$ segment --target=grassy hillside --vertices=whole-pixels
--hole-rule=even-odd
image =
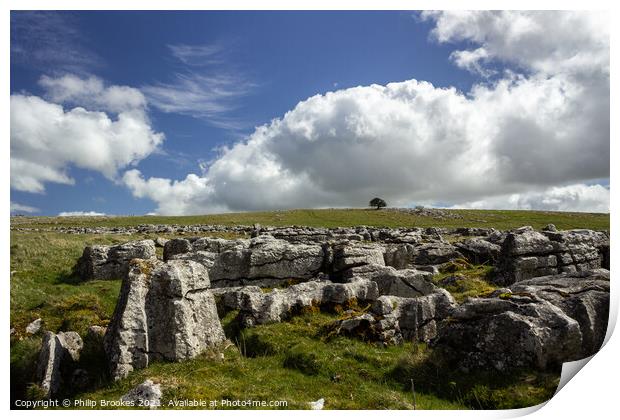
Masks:
[[[291,408],[306,408],[308,401],[326,398],[326,408],[412,408],[410,380],[416,379],[418,408],[432,409],[521,407],[537,404],[552,397],[560,372],[517,372],[503,378],[476,372],[464,375],[442,365],[429,350],[410,343],[400,347],[383,348],[354,339],[329,337],[324,328],[343,314],[305,314],[286,323],[263,326],[243,331],[236,329],[231,316],[226,317],[227,335],[236,345],[217,353],[182,363],[158,363],[115,384],[101,377],[98,387],[84,391],[83,398],[117,398],[133,386],[147,378],[162,382],[165,400],[189,398],[286,400]],[[52,331],[77,331],[83,336],[90,325],[107,325],[114,309],[120,288],[120,280],[79,282],[70,271],[87,244],[112,244],[151,237],[175,235],[133,235],[117,234],[95,235],[73,235],[54,232],[23,232],[11,231],[11,326],[16,331],[11,337],[11,398],[24,397],[31,384],[42,335],[28,336],[24,331],[29,322],[40,317],[44,322],[44,329]],[[445,217],[440,219],[397,211],[356,209],[350,210],[300,210],[276,212],[177,217],[11,218],[11,225],[29,227],[71,226],[127,226],[145,223],[274,225],[343,226],[365,225],[380,226],[480,226],[504,229],[527,225],[539,228],[551,222],[561,229],[578,228],[609,229],[609,215],[599,214],[510,211],[453,211],[459,218]],[[489,267],[475,266],[462,270],[465,279],[448,290],[459,300],[488,291],[489,286],[484,277]],[[93,355],[85,360],[98,360]]]
[[[528,225],[538,229],[550,223],[554,224],[560,229],[588,228],[598,230],[609,230],[609,214],[593,213],[580,213],[510,210],[446,210],[450,217],[440,217],[422,216],[411,212],[388,209],[377,210],[371,209],[301,209],[294,210],[263,212],[233,213],[196,216],[129,216],[107,217],[12,217],[11,222],[12,226],[30,227],[72,226],[132,226],[142,224],[178,224],[182,225],[199,224],[250,225],[257,223],[267,226],[277,226],[298,225],[318,227],[341,227],[362,225],[388,227],[490,227],[501,229],[508,229]]]

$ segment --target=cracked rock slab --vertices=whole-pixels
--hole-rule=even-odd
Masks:
[[[494,368],[501,371],[522,367],[543,369],[586,357],[599,349],[605,335],[609,308],[609,274],[606,269],[574,275],[563,274],[532,279],[516,283],[496,297],[470,299],[454,309],[448,318],[441,323],[433,346],[444,349],[463,370]]]
[[[207,269],[196,262],[183,260],[172,260],[165,263],[155,260],[133,260],[130,265],[128,274],[123,282],[118,302],[111,322],[107,329],[104,339],[104,346],[113,379],[124,378],[131,371],[148,366],[154,360],[178,361],[195,357],[210,347],[215,346],[223,342],[225,338],[210,285]]]
[[[609,268],[609,236],[605,233],[582,229],[563,231],[548,231],[538,232],[529,227],[524,227],[508,232],[502,246],[497,265],[496,283],[506,285],[532,278],[563,273],[576,273],[601,268]]]
[[[152,240],[141,240],[112,246],[98,245],[86,246],[74,269],[75,273],[83,280],[97,279],[101,280],[114,279],[121,279],[126,275],[129,263],[132,259],[148,259],[156,257],[155,242]]]
[[[406,298],[394,296],[380,296],[372,305],[370,312],[354,318],[336,321],[334,327],[337,334],[341,334],[361,337],[365,340],[381,343],[385,345],[399,344],[406,340],[413,340],[417,342],[429,342],[437,336],[437,323],[447,317],[456,305],[451,295],[442,289],[437,289],[432,293],[424,296],[412,298]]]
[[[169,248],[165,256],[165,260],[180,259],[195,261],[205,265],[208,269],[211,282],[218,285],[232,286],[245,284],[254,280],[275,279],[287,280],[292,279],[310,280],[322,270],[325,255],[323,247],[319,244],[308,244],[292,243],[266,235],[262,235],[248,240],[240,240],[228,241],[220,239],[200,238],[192,242],[183,239],[175,245],[174,239],[166,244]]]
[[[437,291],[437,287],[431,283],[433,276],[430,272],[413,269],[407,269],[397,270],[392,267],[371,264],[350,269],[345,273],[345,278],[355,277],[364,278],[376,282],[380,295],[387,295],[403,297],[417,297],[426,295]]]
[[[74,332],[61,332],[57,334],[47,331],[44,335],[38,361],[37,370],[37,379],[41,387],[44,391],[47,398],[52,397],[57,395],[61,392],[63,384],[68,383],[69,379],[68,377],[74,365],[79,359],[83,344],[82,340],[78,333]]]
[[[374,301],[379,296],[376,283],[368,280],[360,279],[353,279],[347,283],[333,283],[329,281],[311,281],[291,286],[285,289],[275,289],[267,294],[252,287],[244,287],[234,292],[241,311],[240,316],[245,326],[249,326],[283,321],[305,308],[318,307],[329,305],[344,305],[353,301]]]
[[[561,309],[565,313],[579,323],[582,339],[581,352],[578,358],[583,358],[593,355],[599,350],[603,343],[607,329],[609,315],[610,293],[609,271],[604,269],[572,274],[563,274],[532,279],[513,284],[510,288],[513,293],[529,294],[541,299],[548,301]]]

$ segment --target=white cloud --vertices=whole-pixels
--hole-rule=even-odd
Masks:
[[[10,201],[10,213],[35,213],[40,211],[38,208]]]
[[[513,67],[496,82],[476,85],[466,95],[453,88],[438,88],[426,82],[411,80],[398,83],[357,87],[315,96],[301,102],[281,118],[259,128],[244,141],[222,150],[221,155],[199,174],[190,174],[181,182],[158,178],[144,179],[137,169],[126,173],[123,180],[135,196],[151,199],[157,203],[159,213],[182,214],[237,210],[335,206],[364,206],[372,196],[380,196],[393,205],[405,205],[416,202],[470,203],[494,197],[519,194],[517,205],[540,205],[565,209],[598,206],[591,190],[578,192],[573,185],[609,176],[609,31],[605,25],[598,27],[601,15],[585,12],[499,12],[449,12],[423,15],[436,21],[435,37],[440,42],[467,41],[475,45],[469,54],[453,55],[453,60],[465,67],[477,65],[480,71],[488,71],[486,65],[495,59]],[[555,197],[546,201],[531,191],[545,191]]]
[[[144,96],[138,89],[125,86],[120,86],[114,85],[106,87],[101,79],[93,76],[86,78],[81,78],[70,74],[55,78],[43,75],[38,83],[46,90],[46,96],[51,102],[58,103],[77,105],[90,109],[107,111],[115,113],[124,112],[135,110],[142,110],[146,108],[146,100]]]
[[[509,63],[516,64],[528,70],[549,75],[600,72],[609,74],[609,15],[605,12],[563,11],[453,11],[432,11],[422,12],[422,18],[434,21],[436,25],[431,34],[440,43],[464,41],[469,41],[483,48],[486,54],[479,59],[488,59],[492,58]]]
[[[65,211],[67,212],[62,212],[57,215],[60,217],[72,217],[91,216],[104,216],[107,214],[93,211]]]
[[[482,200],[454,205],[453,208],[491,209],[518,209],[531,210],[564,211],[592,212],[607,213],[610,208],[610,190],[599,184],[592,185],[577,184],[566,186],[549,188],[543,191],[519,193],[487,198]]]
[[[450,58],[457,66],[470,72],[480,74],[481,76],[488,77],[496,73],[495,71],[484,68],[483,63],[488,60],[488,52],[482,47],[472,50],[465,50],[455,51],[451,53]]]
[[[223,46],[219,44],[193,45],[178,44],[168,46],[173,56],[175,57],[185,64],[193,66],[201,66],[213,64],[222,64],[221,54],[224,50]]]
[[[123,86],[106,86],[97,78],[82,79],[72,76],[57,78],[42,77],[41,84],[47,91],[45,97],[49,99],[22,94],[11,94],[11,187],[17,190],[38,193],[44,192],[46,183],[51,182],[71,185],[75,182],[68,172],[71,166],[97,171],[110,179],[115,179],[118,170],[136,163],[155,151],[163,141],[164,135],[153,130],[145,110],[146,102],[140,92],[135,89]],[[62,104],[82,105],[64,109]],[[102,110],[117,114],[109,115]]]
[[[126,172],[123,177],[123,182],[132,192],[135,197],[142,198],[148,198],[158,203],[158,211],[154,213],[165,214],[197,214],[204,213],[203,200],[208,199],[213,195],[213,188],[209,185],[206,179],[190,173],[185,180],[177,181],[172,181],[168,179],[153,177],[145,180],[137,169],[133,169]],[[220,207],[213,203],[209,206],[214,211],[220,210],[225,211],[226,207]]]
[[[206,45],[169,45],[172,55],[184,64],[184,70],[174,74],[172,80],[143,86],[141,89],[147,97],[150,104],[167,113],[174,113],[183,114],[209,121],[214,126],[231,129],[239,129],[245,125],[241,122],[228,116],[227,113],[240,107],[239,100],[253,91],[256,85],[248,80],[239,69],[231,69],[227,60],[223,58],[224,47],[218,44]]]

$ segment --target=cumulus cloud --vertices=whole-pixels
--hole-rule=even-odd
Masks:
[[[565,211],[608,213],[610,206],[610,190],[599,184],[592,185],[576,184],[567,186],[549,188],[545,190],[496,196],[476,201],[454,205],[452,208],[487,209],[515,209],[532,210]]]
[[[495,73],[495,71],[484,67],[483,64],[489,59],[489,55],[485,48],[481,47],[474,50],[462,50],[451,52],[450,58],[457,66],[466,70],[472,73],[476,73],[487,78]]]
[[[158,213],[163,214],[197,214],[205,211],[202,206],[203,200],[210,198],[214,191],[205,178],[190,173],[184,180],[178,181],[173,181],[163,178],[152,177],[145,181],[139,170],[133,169],[124,173],[123,180],[124,184],[130,189],[135,197],[142,198],[148,198],[158,203]],[[211,205],[212,211],[217,211],[217,209],[225,210],[227,209],[214,203]]]
[[[40,211],[38,208],[31,206],[18,203],[10,201],[10,213],[35,213]]]
[[[422,17],[435,22],[435,27],[431,33],[433,38],[442,43],[464,41],[469,41],[484,48],[485,56],[480,58],[495,58],[501,61],[517,64],[526,69],[551,75],[562,73],[587,72],[601,72],[609,73],[609,15],[603,12],[565,11],[428,11],[422,13]]]
[[[131,87],[114,85],[110,86],[105,86],[102,80],[93,76],[83,78],[69,74],[61,77],[56,77],[42,76],[38,83],[46,90],[46,98],[55,103],[59,103],[71,105],[78,105],[90,109],[107,111],[115,113],[125,112],[135,110],[142,110],[146,108],[146,99],[140,90]]]
[[[93,211],[66,211],[58,214],[59,217],[70,217],[91,216],[104,216],[107,214]]]
[[[91,77],[86,79],[73,76],[66,76],[59,78],[42,77],[39,84],[46,90],[44,98],[25,94],[13,94],[10,99],[11,109],[11,187],[17,190],[38,193],[45,192],[45,183],[75,184],[69,172],[71,166],[98,171],[108,178],[115,179],[119,169],[136,163],[155,151],[163,141],[164,135],[153,130],[146,112],[146,101],[138,90],[124,86],[105,86],[101,80]],[[64,108],[63,105],[78,106]]]
[[[370,197],[380,196],[393,205],[406,205],[417,202],[470,203],[506,196],[519,195],[516,206],[578,207],[597,200],[573,186],[609,176],[609,33],[599,14],[586,12],[449,12],[423,14],[437,23],[432,36],[439,42],[467,41],[475,47],[452,56],[457,64],[484,72],[489,64],[500,60],[512,69],[495,81],[475,85],[465,94],[453,88],[438,88],[427,82],[414,80],[382,85],[362,86],[315,96],[301,102],[284,116],[256,129],[246,140],[226,149],[200,174],[191,174],[179,181],[157,178],[145,179],[136,169],[125,174],[123,181],[137,197],[149,198],[157,203],[159,213],[184,214],[236,210],[365,205]],[[557,198],[544,202],[534,191],[556,194]]]

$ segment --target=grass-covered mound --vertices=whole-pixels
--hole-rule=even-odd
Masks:
[[[293,225],[319,227],[373,226],[382,227],[478,227],[495,228],[503,230],[529,225],[536,229],[540,229],[550,223],[554,223],[559,230],[582,228],[601,230],[609,229],[609,214],[597,213],[580,213],[514,210],[441,210],[450,217],[435,217],[408,211],[402,211],[391,209],[300,209],[279,211],[234,213],[192,216],[148,216],[96,217],[13,217],[11,221],[13,226],[30,227],[40,227],[131,226],[142,224],[177,224],[182,225],[199,224],[250,225],[257,223],[266,226],[286,226]]]

